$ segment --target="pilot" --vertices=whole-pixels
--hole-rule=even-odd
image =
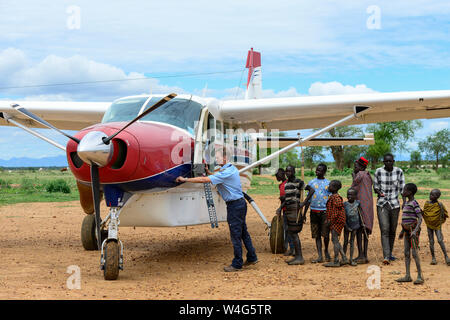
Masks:
[[[232,153],[228,152],[224,155],[224,150],[220,149],[215,151],[216,163],[224,164],[219,171],[213,174],[206,168],[208,176],[202,177],[187,178],[180,176],[176,178],[176,182],[211,183],[216,186],[219,193],[226,203],[227,209],[227,221],[229,225],[231,241],[234,249],[234,258],[229,266],[224,267],[224,272],[231,272],[238,271],[247,266],[256,264],[258,260],[250,235],[248,232],[246,222],[247,204],[244,198],[243,194],[238,170],[234,165],[227,161],[227,153],[231,159]],[[246,261],[243,263],[242,252],[242,245],[242,241],[247,251]]]

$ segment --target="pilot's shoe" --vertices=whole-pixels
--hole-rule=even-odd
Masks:
[[[259,261],[260,260],[250,261],[246,260],[243,264],[243,267],[246,267],[257,264]]]
[[[229,266],[224,267],[224,271],[227,272],[232,272],[241,271],[241,269],[238,269],[234,267],[231,265]]]

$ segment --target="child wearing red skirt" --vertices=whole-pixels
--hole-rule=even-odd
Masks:
[[[330,182],[328,190],[333,194],[329,196],[327,203],[327,219],[330,226],[331,235],[334,248],[334,261],[324,264],[324,266],[329,267],[339,267],[342,265],[348,264],[348,260],[339,241],[339,237],[344,227],[346,222],[346,218],[345,209],[342,197],[338,193],[339,189],[343,186],[339,180],[334,180]],[[342,261],[339,261],[339,253],[342,257]]]

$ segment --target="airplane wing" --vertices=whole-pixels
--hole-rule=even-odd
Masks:
[[[450,90],[444,91],[429,91],[359,94],[345,95],[315,96],[307,96],[286,98],[240,100],[232,100],[224,101],[220,104],[218,112],[223,120],[239,124],[245,129],[278,129],[282,131],[324,127],[352,113],[355,106],[364,106],[370,108],[364,113],[342,125],[353,125],[380,122],[420,119],[441,118],[450,117]]]
[[[352,113],[355,106],[363,106],[371,108],[358,117],[348,121],[343,125],[352,125],[379,122],[432,118],[439,118],[450,117],[450,90],[432,91],[381,93],[343,95],[321,96],[308,96],[284,98],[239,100],[227,100],[219,102],[214,114],[223,120],[239,124],[244,129],[278,129],[282,131],[315,128],[321,128],[342,118]],[[37,122],[30,120],[13,109],[10,105],[16,103],[62,130],[78,130],[100,122],[111,102],[31,101],[12,101],[0,100],[0,111],[8,114],[30,127],[41,127]],[[0,121],[0,125],[8,125],[7,121]]]
[[[306,147],[313,146],[333,146],[356,145],[371,145],[375,144],[374,133],[366,133],[364,137],[335,137],[315,138],[305,142],[298,145],[301,146]],[[257,137],[257,141],[260,148],[267,148],[276,149],[283,148],[299,140],[299,137],[266,137]]]
[[[100,122],[106,110],[111,104],[111,102],[82,102],[60,101],[14,101],[0,100],[0,113],[6,113],[27,126],[28,127],[37,127],[44,128],[42,126],[16,111],[11,106],[11,104],[18,104],[24,107],[28,110],[62,130],[78,130]],[[11,125],[4,121],[0,121],[0,125]]]

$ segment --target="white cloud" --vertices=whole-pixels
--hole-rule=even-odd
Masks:
[[[15,48],[7,48],[0,52],[0,75],[2,75],[0,78],[0,84],[3,85],[7,84],[9,82],[12,75],[13,74],[23,69],[28,63],[26,56],[24,52]]]
[[[218,69],[221,64],[224,69],[233,68],[242,60],[242,52],[251,46],[264,52],[265,56],[280,60],[293,60],[290,66],[282,63],[273,66],[272,70],[283,70],[290,67],[290,72],[312,72],[335,67],[351,69],[370,66],[403,65],[410,63],[426,66],[450,66],[450,59],[445,49],[449,42],[448,17],[450,6],[448,1],[428,0],[394,1],[383,0],[345,1],[326,0],[320,1],[279,1],[275,4],[270,0],[227,1],[226,5],[218,1],[199,0],[194,2],[178,1],[115,2],[78,0],[75,4],[81,8],[81,29],[69,30],[66,23],[68,18],[67,7],[73,5],[73,1],[13,1],[3,0],[0,6],[0,42],[9,47],[18,43],[28,50],[35,61],[44,59],[51,53],[61,56],[71,56],[78,53],[97,61],[105,61],[128,70],[144,70],[148,72],[168,72]],[[370,15],[366,12],[367,7],[374,4],[381,8],[381,30],[368,30],[365,24]]]
[[[3,78],[2,87],[25,87],[16,89],[2,90],[11,95],[25,96],[25,100],[75,100],[96,101],[103,100],[110,101],[123,96],[145,93],[164,93],[168,92],[185,93],[182,88],[160,84],[159,80],[146,77],[142,73],[132,72],[127,73],[117,67],[107,64],[94,61],[80,55],[76,55],[66,58],[54,55],[49,55],[39,62],[34,64],[26,63],[27,57],[23,51],[11,48],[0,52],[0,72],[4,72],[9,75]],[[76,83],[72,85],[45,86],[49,84],[64,84],[66,83]],[[81,82],[99,82],[92,84],[75,84]],[[44,85],[40,87],[32,87],[37,85]]]
[[[447,121],[438,121],[433,124],[433,128],[435,131],[439,131],[444,129],[448,129],[449,127],[449,122]]]
[[[364,84],[359,84],[354,86],[348,85],[343,85],[342,83],[335,81],[329,82],[324,83],[320,82],[316,82],[311,85],[308,91],[310,95],[314,96],[329,95],[351,94],[364,93],[375,93],[376,91],[368,87]]]

